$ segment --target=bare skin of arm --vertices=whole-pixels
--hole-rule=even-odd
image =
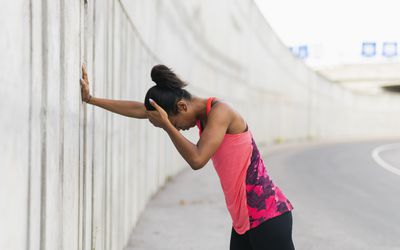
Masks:
[[[150,102],[156,109],[156,111],[148,111],[149,120],[154,126],[163,128],[167,132],[173,143],[181,155],[186,160],[193,170],[201,169],[209,160],[216,151],[222,142],[228,127],[233,119],[233,113],[230,107],[223,103],[215,104],[214,108],[210,111],[207,122],[207,125],[203,131],[197,144],[194,144],[184,137],[173,125],[168,119],[165,111],[154,102]]]
[[[226,131],[229,126],[232,116],[225,104],[216,104],[209,114],[207,124],[201,135],[199,140],[196,145],[192,143],[183,136],[175,127],[171,126],[166,127],[165,130],[167,132],[175,146],[184,159],[189,163],[193,170],[198,170],[205,166],[222,142],[224,138]]]
[[[81,93],[82,101],[102,108],[115,113],[125,116],[140,119],[148,119],[145,106],[142,102],[123,100],[117,100],[101,98],[93,97],[90,95],[89,88],[89,82],[87,74],[85,65],[82,65],[82,78],[80,82],[81,84]]]
[[[134,101],[122,100],[117,100],[100,98],[92,97],[88,103],[105,109],[112,112],[129,117],[141,119],[147,119],[146,110],[146,109],[143,103]]]

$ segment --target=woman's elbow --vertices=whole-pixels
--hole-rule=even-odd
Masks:
[[[202,161],[193,161],[190,165],[193,170],[198,170],[204,167],[206,163],[205,163]]]
[[[196,170],[200,170],[203,166],[197,165],[191,165],[191,168],[196,171]]]

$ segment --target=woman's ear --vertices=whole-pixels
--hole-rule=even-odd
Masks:
[[[185,102],[181,100],[177,102],[178,111],[181,112],[187,112],[188,107],[187,106],[186,102]]]

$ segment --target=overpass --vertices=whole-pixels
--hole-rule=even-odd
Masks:
[[[316,70],[321,74],[333,82],[335,82],[355,92],[366,94],[381,94],[383,91],[400,92],[400,63],[362,63],[356,64],[351,64],[337,65]]]

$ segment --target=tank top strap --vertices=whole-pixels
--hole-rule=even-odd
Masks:
[[[216,99],[217,101],[217,98],[215,97],[210,97],[207,99],[206,110],[206,115],[208,116],[209,113],[211,109],[211,105],[213,100]],[[199,129],[199,134],[200,136],[203,130],[200,120],[198,120],[197,119],[196,124]]]
[[[211,109],[211,105],[213,100],[218,98],[215,97],[209,97],[207,101],[206,112],[207,117]]]

